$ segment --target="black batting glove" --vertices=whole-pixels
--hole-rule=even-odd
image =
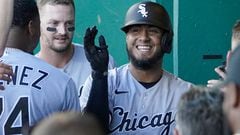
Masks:
[[[99,36],[99,47],[95,45],[94,41],[96,36],[98,32],[98,31],[95,25],[93,28],[87,28],[84,38],[84,46],[85,54],[93,70],[93,74],[94,72],[101,73],[106,73],[108,69],[109,56],[108,51],[106,43],[104,36]]]

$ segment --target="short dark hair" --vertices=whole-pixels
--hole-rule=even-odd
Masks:
[[[214,89],[216,90],[211,90],[204,87],[196,86],[189,88],[191,89],[184,94],[183,94],[180,100],[178,105],[178,109],[176,117],[176,121],[177,127],[181,134],[185,135],[189,135],[193,134],[198,135],[220,135],[224,134],[224,117],[222,109],[223,95],[220,91],[221,90]]]
[[[12,27],[16,26],[19,27],[23,28],[28,25],[29,21],[34,20],[37,16],[38,18],[39,14],[37,6],[35,0],[14,0],[14,12],[13,16]]]

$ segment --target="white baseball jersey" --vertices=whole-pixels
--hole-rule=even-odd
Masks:
[[[109,71],[108,79],[109,101],[109,106],[111,114],[110,130],[112,135],[172,135],[172,131],[175,126],[175,117],[177,106],[178,101],[181,95],[190,88],[191,84],[180,79],[169,73],[164,71],[161,79],[153,86],[147,89],[140,83],[134,78],[130,72],[127,64],[118,68]],[[82,95],[80,99],[81,107],[85,108],[88,98],[89,94],[89,90],[91,87],[92,78],[90,76],[84,86]]]
[[[0,84],[4,86],[5,90],[0,92],[0,135],[21,134],[21,129],[24,125],[28,126],[33,126],[42,119],[51,114],[55,112],[66,111],[80,111],[80,107],[75,85],[71,78],[57,69],[43,61],[33,56],[18,49],[6,48],[4,54],[1,58],[3,62],[12,66],[13,68],[14,76],[11,82],[1,81],[0,80]]]
[[[76,85],[78,93],[79,98],[80,96],[83,85],[88,77],[91,73],[92,70],[90,64],[87,59],[85,55],[84,49],[83,45],[79,44],[73,43],[74,47],[74,53],[72,57],[68,63],[61,69],[60,70],[66,73],[72,78]],[[113,58],[110,55],[109,60],[109,69],[113,69],[115,67]]]

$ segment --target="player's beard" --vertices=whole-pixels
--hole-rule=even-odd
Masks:
[[[60,48],[61,47],[56,47],[53,45],[50,46],[50,49],[56,52],[60,53],[65,52],[71,48],[71,43],[69,43],[69,44],[65,46]]]
[[[143,70],[148,70],[153,68],[161,62],[164,54],[161,49],[157,50],[153,56],[154,57],[152,57],[148,59],[138,59],[134,56],[132,51],[131,51],[127,48],[126,47],[127,51],[128,57],[132,64],[137,68]]]
[[[71,48],[71,43],[70,41],[67,45],[59,46],[55,45],[54,41],[49,39],[47,36],[45,39],[45,41],[48,45],[49,49],[53,50],[54,52],[61,53],[65,52]]]
[[[48,35],[42,33],[40,40],[41,38],[41,43],[40,41],[41,45],[43,42],[45,45],[46,46],[53,51],[57,53],[61,53],[65,52],[71,48],[72,40],[72,38],[68,38],[69,43],[68,41],[67,45],[60,46],[56,45],[55,46],[54,40],[49,37],[48,36]]]
[[[42,34],[40,40],[40,44],[44,44],[44,46],[45,46],[52,51],[57,53],[61,53],[64,52],[70,48],[70,45],[68,45],[60,47],[55,46],[53,40],[52,40],[46,35]]]

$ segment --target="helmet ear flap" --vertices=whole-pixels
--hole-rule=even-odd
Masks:
[[[170,30],[169,32],[165,32],[162,37],[161,42],[162,49],[164,53],[170,53],[172,49],[173,34],[174,33]]]

